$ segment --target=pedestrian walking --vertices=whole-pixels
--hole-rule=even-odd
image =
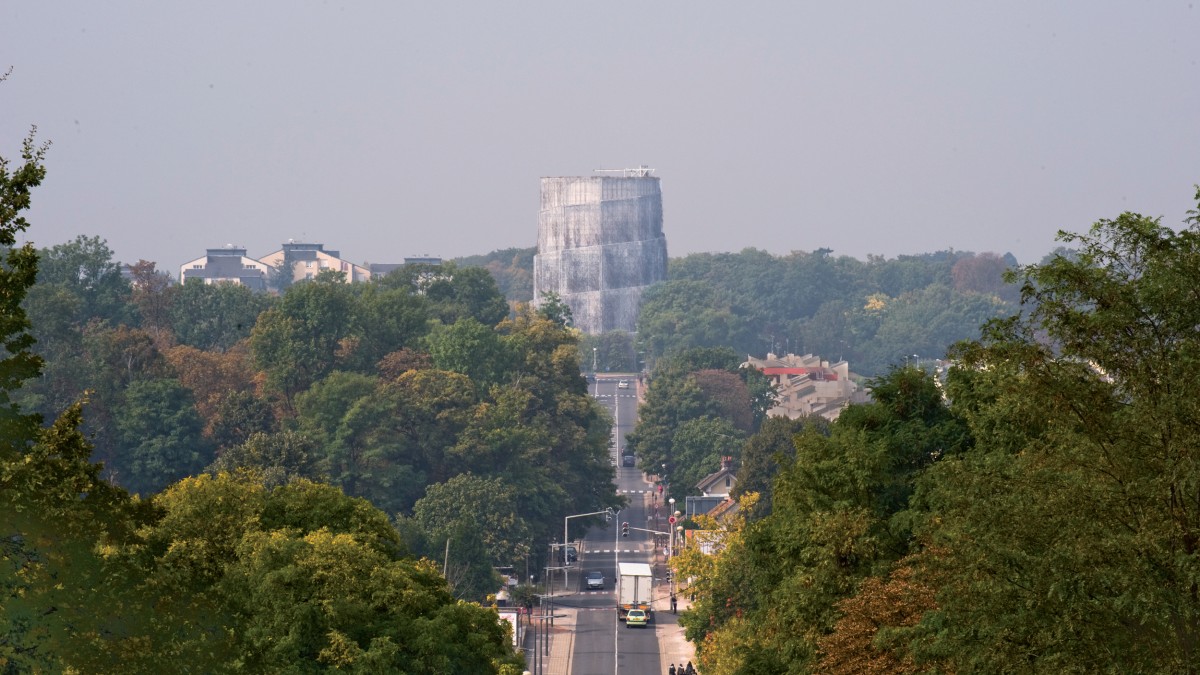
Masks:
[[[688,661],[684,670],[684,675],[696,675],[696,671],[691,662]]]
[[[668,675],[677,675],[675,664],[672,663],[669,668],[668,673]]]
[[[677,597],[673,592],[670,597],[670,605],[672,614],[675,614],[677,610]]]

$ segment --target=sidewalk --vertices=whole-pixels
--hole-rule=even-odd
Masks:
[[[656,625],[656,632],[659,643],[660,672],[667,673],[669,667],[672,663],[679,667],[692,660],[693,666],[697,665],[695,656],[694,645],[685,639],[683,627],[678,624],[678,615],[670,612],[669,592],[656,599],[654,621]],[[684,595],[677,595],[677,611],[681,612],[691,607]]]
[[[570,675],[577,609],[555,605],[553,613],[553,625],[549,627],[549,651],[547,655],[545,647],[540,641],[540,634],[542,622],[538,621],[539,641],[542,653],[535,656],[533,650],[532,631],[526,631],[524,643],[526,663],[525,669],[535,675]],[[540,669],[535,670],[535,662],[540,662]],[[534,619],[538,619],[540,615],[535,612]]]

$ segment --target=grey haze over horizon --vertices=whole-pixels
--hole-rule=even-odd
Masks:
[[[260,257],[290,239],[326,244],[354,262],[392,262],[422,253],[450,258],[536,244],[539,178],[648,164],[662,180],[665,231],[671,256],[754,247],[776,253],[823,248],[862,259],[951,249],[1010,253],[1032,263],[1055,247],[1054,235],[1132,210],[1180,225],[1200,177],[1200,15],[1193,2],[823,3],[579,3],[207,2],[181,3],[65,0],[0,6],[0,70],[13,73],[0,87],[0,154],[15,160],[30,125],[51,142],[46,183],[35,192],[29,240],[47,247],[83,234],[103,237],[121,261],[153,260],[170,272],[209,249],[233,243]]]

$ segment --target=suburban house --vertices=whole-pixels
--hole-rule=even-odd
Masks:
[[[263,291],[267,289],[269,267],[261,261],[247,256],[245,248],[239,248],[232,245],[228,245],[222,248],[207,249],[205,256],[185,263],[180,268],[180,282],[185,283],[190,279],[201,279],[205,284],[228,283],[246,286],[255,291]]]
[[[262,257],[261,262],[276,270],[282,270],[289,264],[292,269],[292,281],[299,281],[315,278],[322,270],[331,270],[342,272],[347,283],[367,281],[372,277],[369,268],[341,259],[339,251],[325,250],[323,244],[294,242],[290,241],[283,244],[281,249]]]
[[[701,480],[695,487],[703,493],[698,496],[686,496],[685,501],[685,518],[690,518],[697,515],[714,515],[713,511],[719,507],[723,510],[736,503],[731,497],[733,489],[736,484],[736,473],[732,466],[732,457],[722,457],[720,469]]]
[[[781,357],[769,352],[764,360],[750,357],[741,366],[756,368],[769,378],[779,393],[777,405],[768,411],[768,415],[794,418],[810,415],[818,415],[831,421],[836,419],[844,407],[852,403],[864,403],[870,401],[867,393],[852,379],[847,362],[843,360],[833,364],[811,354],[800,356],[790,353]]]
[[[720,469],[701,480],[696,486],[703,494],[699,496],[689,496],[685,498],[686,520],[699,515],[704,515],[718,522],[737,513],[739,508],[738,502],[731,496],[737,481],[735,472],[732,465],[732,457],[722,457]],[[711,555],[724,547],[724,531],[720,529],[710,530],[696,530],[686,529],[684,533],[687,545],[697,547],[700,552]]]

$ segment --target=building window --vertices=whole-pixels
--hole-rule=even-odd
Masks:
[[[728,475],[725,479],[725,487],[727,488],[731,487],[731,479]]]

